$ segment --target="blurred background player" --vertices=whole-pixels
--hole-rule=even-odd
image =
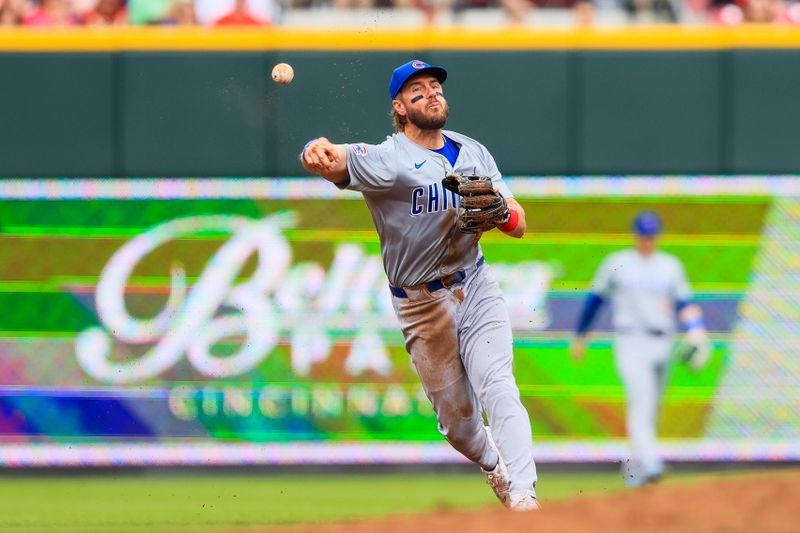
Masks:
[[[572,353],[575,360],[582,361],[586,348],[586,336],[597,313],[607,298],[611,300],[613,317],[615,365],[624,387],[626,403],[626,425],[631,447],[630,459],[623,462],[622,471],[626,484],[633,487],[658,480],[663,472],[663,461],[657,449],[657,422],[660,403],[679,326],[686,331],[687,340],[695,349],[690,354],[696,358],[690,363],[697,370],[704,364],[709,352],[708,342],[701,309],[691,301],[692,293],[680,260],[674,256],[659,250],[657,246],[662,224],[660,217],[652,211],[642,211],[633,220],[634,247],[613,253],[603,260],[595,275],[576,328],[576,335],[572,344]]]

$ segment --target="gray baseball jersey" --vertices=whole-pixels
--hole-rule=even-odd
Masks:
[[[688,300],[693,296],[681,262],[673,255],[659,251],[646,258],[632,249],[627,249],[609,255],[599,267],[592,284],[592,290],[599,295],[610,296],[612,300],[614,326],[617,331],[636,330],[659,330],[670,334],[676,330],[676,318],[675,305],[676,301]]]
[[[348,188],[362,193],[368,206],[380,238],[382,258],[389,282],[396,287],[407,287],[437,279],[474,265],[482,253],[473,235],[460,233],[456,227],[459,196],[444,189],[440,181],[448,173],[489,175],[505,198],[513,197],[502,177],[492,156],[482,144],[466,136],[450,131],[443,131],[445,135],[461,146],[454,168],[444,156],[420,146],[410,140],[402,133],[396,133],[379,145],[361,144],[346,144],[347,166],[350,177]]]

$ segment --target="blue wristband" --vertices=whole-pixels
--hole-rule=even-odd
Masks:
[[[700,328],[705,328],[704,320],[701,316],[688,321],[683,324],[685,331],[689,331]]]

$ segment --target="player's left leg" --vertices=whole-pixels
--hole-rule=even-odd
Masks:
[[[465,295],[457,317],[461,354],[470,381],[487,415],[494,440],[507,467],[511,488],[511,499],[527,491],[534,496],[537,474],[533,458],[532,433],[529,416],[520,399],[520,394],[513,373],[513,341],[509,314],[498,285],[488,269],[482,268],[467,279],[462,289]]]

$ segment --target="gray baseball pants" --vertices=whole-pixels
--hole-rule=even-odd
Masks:
[[[498,458],[483,425],[482,410],[485,410],[495,443],[508,469],[512,494],[534,489],[537,476],[532,451],[532,433],[529,417],[522,403],[512,370],[513,344],[509,314],[498,284],[487,267],[469,269],[464,281],[443,289],[431,292],[423,286],[405,288],[408,298],[392,297],[394,307],[404,335],[406,348],[436,414],[440,432],[456,450],[472,461],[489,470],[497,464]]]

